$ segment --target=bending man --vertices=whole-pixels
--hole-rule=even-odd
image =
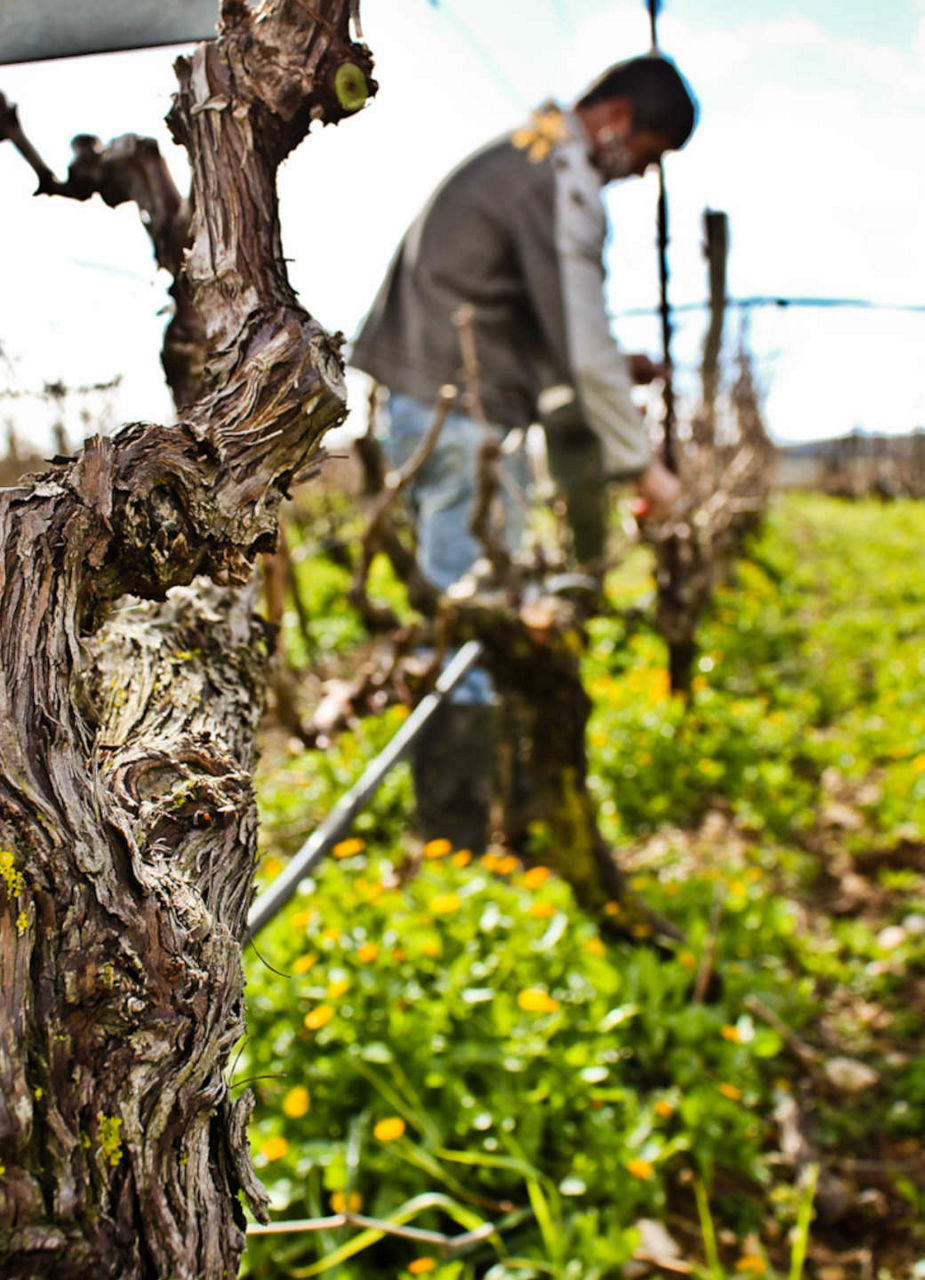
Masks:
[[[529,125],[487,146],[462,163],[442,183],[404,237],[371,310],[355,342],[351,363],[390,389],[385,446],[394,465],[404,460],[426,432],[438,391],[443,384],[467,385],[455,316],[467,303],[479,367],[479,395],[484,416],[499,435],[535,421],[541,392],[557,384],[574,388],[581,415],[601,443],[603,487],[608,479],[633,479],[653,518],[667,516],[678,497],[678,480],[654,457],[643,420],[631,399],[632,373],[612,335],[604,297],[607,224],[601,193],[607,183],[645,174],[667,151],[682,148],[694,128],[697,107],[675,64],[659,56],[643,56],[610,67],[569,110],[550,104],[535,113]],[[490,687],[483,673],[475,673],[417,756],[414,767],[420,821],[425,835],[442,835],[479,849],[484,842],[490,794]],[[420,568],[441,589],[462,577],[481,552],[468,526],[476,492],[476,462],[483,428],[465,402],[451,417],[410,495],[417,521]],[[513,550],[519,535],[515,511],[509,510],[508,544]]]

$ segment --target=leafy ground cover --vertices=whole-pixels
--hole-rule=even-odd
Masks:
[[[542,862],[544,831],[534,831],[536,865],[528,869],[499,850],[479,860],[438,840],[419,850],[407,836],[411,786],[398,768],[345,841],[261,938],[248,960],[249,1035],[233,1074],[257,1093],[252,1148],[278,1220],[313,1219],[315,1230],[250,1238],[244,1273],[254,1277],[440,1277],[445,1280],[670,1276],[902,1280],[925,1273],[925,1169],[920,1144],[925,1118],[925,586],[921,568],[925,507],[908,502],[852,504],[805,496],[778,500],[764,531],[705,621],[694,695],[688,707],[668,695],[663,644],[648,632],[628,634],[618,616],[591,623],[585,676],[595,707],[589,734],[595,786],[606,831],[646,902],[681,928],[685,941],[669,952],[641,937],[606,943]],[[266,881],[396,729],[402,712],[396,707],[316,754],[273,742],[260,777]],[[341,598],[347,574],[307,559],[300,567],[319,615],[322,649],[347,652],[359,633]],[[651,589],[651,560],[641,549],[607,581],[615,605],[638,603]]]

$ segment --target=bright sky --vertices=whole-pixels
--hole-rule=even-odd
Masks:
[[[859,297],[887,304],[925,305],[925,249],[919,226],[925,197],[921,144],[925,129],[925,0],[892,0],[889,6],[806,0],[666,0],[659,22],[661,44],[687,74],[701,103],[701,125],[687,149],[667,161],[671,227],[671,298],[677,303],[703,300],[707,291],[700,219],[706,207],[726,210],[731,221],[730,294]],[[376,57],[380,94],[358,117],[310,136],[282,168],[280,184],[285,248],[302,301],[327,327],[351,334],[371,301],[396,242],[437,181],[467,152],[524,118],[530,108],[549,94],[569,102],[608,63],[648,49],[648,16],[640,0],[391,0],[364,0],[364,33]],[[119,393],[84,403],[121,421],[172,417],[157,361],[169,281],[154,269],[147,239],[134,209],[33,197],[34,176],[8,143],[0,145],[3,234],[0,238],[0,383],[22,391],[59,378],[73,386],[124,376]],[[833,435],[853,429],[903,431],[925,423],[921,352],[925,313],[773,310],[753,312],[749,333],[773,434],[781,440]],[[185,162],[162,123],[174,85],[172,48],[0,68],[0,89],[19,106],[21,123],[47,162],[64,177],[72,133],[95,132],[105,140],[128,131],[157,136],[182,182]],[[657,322],[619,317],[622,310],[655,305],[658,287],[654,237],[655,178],[611,187],[607,197],[613,230],[609,292],[617,337],[627,348],[657,351]],[[11,418],[43,447],[48,441],[50,410],[28,399],[0,399],[0,428]],[[681,322],[675,355],[682,372],[696,365],[704,321],[695,316]],[[67,426],[80,437],[80,397],[72,396]],[[738,326],[733,316],[727,331],[731,352]]]

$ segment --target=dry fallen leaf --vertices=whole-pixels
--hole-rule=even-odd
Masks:
[[[824,1063],[823,1070],[830,1083],[838,1090],[848,1093],[860,1092],[877,1084],[880,1078],[875,1070],[862,1062],[846,1057],[833,1057]]]

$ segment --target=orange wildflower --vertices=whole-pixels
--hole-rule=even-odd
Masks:
[[[552,917],[555,913],[555,908],[552,903],[542,902],[533,902],[528,909],[528,915],[535,918],[542,919],[546,919]]]
[[[339,842],[333,846],[332,853],[336,859],[344,859],[356,855],[364,850],[366,846],[365,841],[359,838],[353,837]]]
[[[442,838],[437,838],[429,841],[424,845],[423,853],[425,858],[430,859],[438,859],[444,857],[452,851],[452,844],[448,839]]]
[[[328,1023],[335,1015],[335,1011],[330,1005],[322,1004],[311,1010],[306,1014],[303,1020],[304,1024],[307,1029],[312,1031],[320,1029]]]
[[[353,1213],[359,1212],[363,1204],[363,1197],[357,1192],[350,1192],[349,1197],[342,1191],[333,1191],[330,1197],[330,1203],[332,1211],[339,1214],[348,1212]]]
[[[767,1265],[764,1259],[758,1255],[752,1254],[747,1254],[739,1258],[736,1264],[736,1272],[754,1276],[762,1276],[766,1274],[767,1270]]]
[[[382,1119],[374,1126],[373,1133],[375,1138],[382,1143],[396,1140],[405,1134],[406,1128],[405,1120],[394,1116]]]
[[[289,1144],[286,1138],[281,1136],[272,1136],[266,1142],[261,1149],[261,1153],[267,1162],[271,1162],[279,1159],[286,1155],[289,1148]]]
[[[299,1085],[293,1087],[285,1096],[282,1103],[282,1110],[285,1115],[291,1118],[300,1118],[308,1112],[310,1105],[310,1097],[308,1089],[303,1086]]]

